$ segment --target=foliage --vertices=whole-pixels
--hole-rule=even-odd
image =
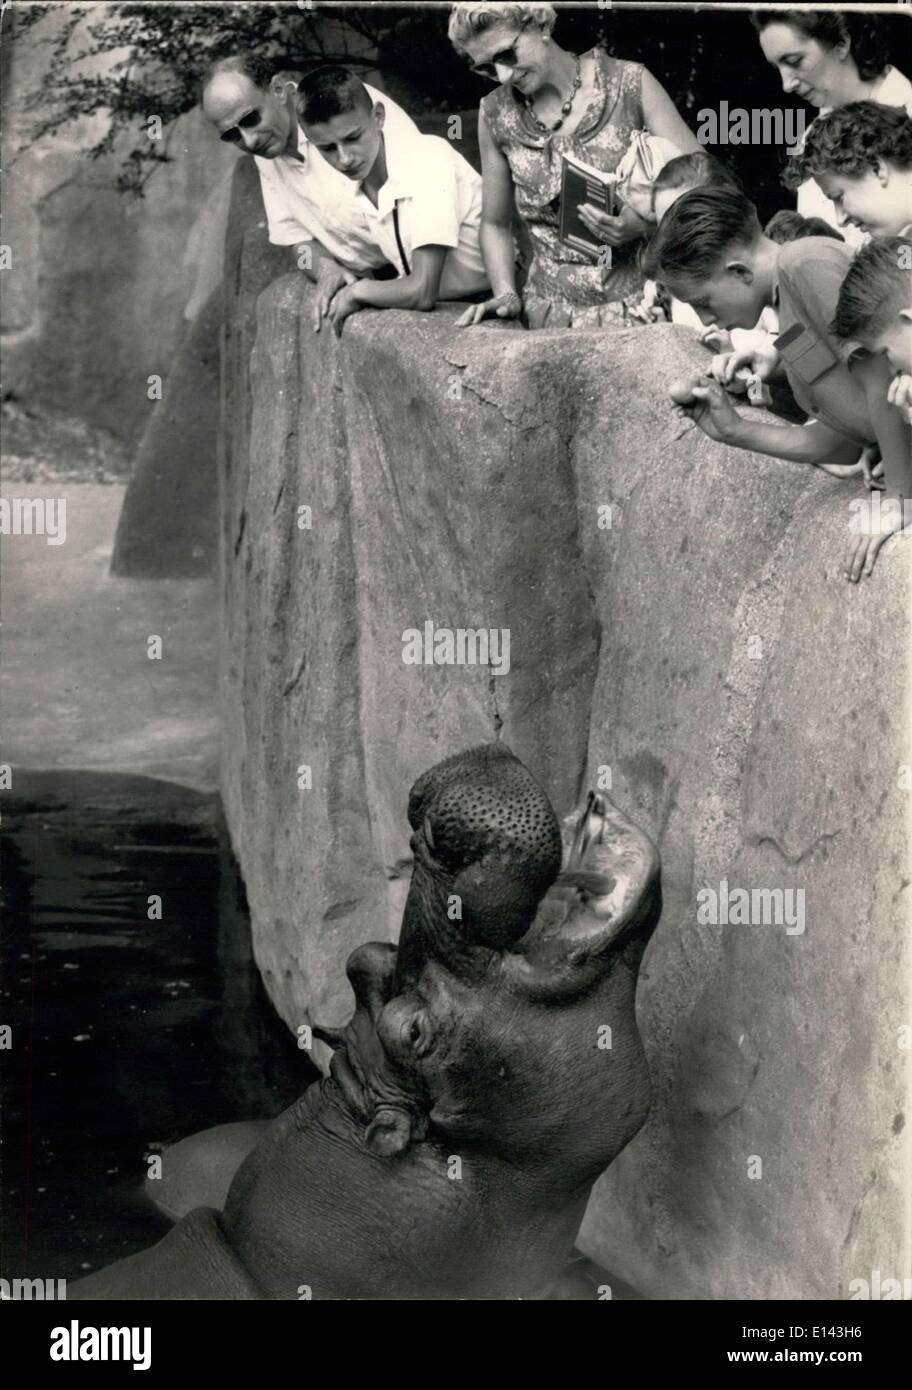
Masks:
[[[283,3],[200,3],[188,5],[114,3],[98,5],[99,18],[67,4],[15,6],[12,38],[48,45],[47,75],[24,99],[30,142],[54,134],[75,120],[106,111],[111,118],[104,134],[86,151],[93,160],[116,153],[120,160],[116,183],[122,190],[140,193],[159,163],[170,161],[169,142],[175,120],[197,102],[200,78],[213,58],[240,49],[255,49],[288,58],[289,66],[304,67],[328,61],[364,68],[376,66],[378,52],[408,42],[408,30],[417,30],[427,23],[428,14],[367,6]],[[159,116],[165,138],[148,139],[148,117]],[[103,72],[79,70],[83,61],[108,56]],[[439,12],[432,19],[439,28]]]

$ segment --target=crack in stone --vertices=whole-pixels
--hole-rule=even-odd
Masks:
[[[285,684],[283,688],[283,696],[288,696],[300,681],[306,666],[306,652],[302,652],[291,676]]]
[[[496,689],[496,676],[492,670],[488,679],[489,691],[493,709],[493,726],[495,738],[499,738],[504,721],[499,712]]]
[[[770,834],[763,834],[747,837],[745,843],[753,847],[762,847],[766,845],[771,845],[785,862],[794,867],[803,862],[821,842],[832,840],[838,837],[842,832],[841,828],[831,832],[823,832],[814,839],[809,846],[795,855],[789,853],[781,844],[776,837]]]
[[[463,390],[469,391],[479,401],[497,410],[510,425],[524,433],[532,433],[540,430],[545,423],[557,428],[556,422],[546,413],[531,423],[527,423],[512,416],[502,400],[496,400],[484,394],[478,385],[466,380],[468,369],[466,362],[455,361],[444,351],[443,356],[448,365],[462,371],[460,381]]]

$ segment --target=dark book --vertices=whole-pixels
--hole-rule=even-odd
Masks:
[[[614,174],[608,174],[585,163],[574,156],[563,154],[562,161],[560,239],[566,244],[596,260],[600,259],[610,265],[610,247],[599,241],[579,218],[579,207],[587,203],[611,215],[617,215],[617,201]]]

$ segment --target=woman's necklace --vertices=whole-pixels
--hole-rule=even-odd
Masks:
[[[574,99],[582,84],[581,69],[581,59],[577,54],[575,62],[575,73],[571,92],[561,106],[562,115],[553,126],[549,126],[535,116],[533,106],[533,97],[522,96],[524,103],[533,123],[538,130],[547,134],[556,133],[563,125],[566,117],[570,114]]]

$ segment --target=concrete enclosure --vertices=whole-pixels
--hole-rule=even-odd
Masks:
[[[362,314],[347,322],[341,342],[310,331],[306,280],[285,274],[259,294],[253,343],[253,298],[276,269],[255,230],[236,243],[229,268],[238,296],[226,333],[222,515],[224,804],[253,913],[255,953],[273,1001],[289,1024],[344,1021],[351,1002],[342,967],[362,940],[394,938],[410,874],[406,798],[411,779],[444,754],[499,736],[536,772],[561,815],[599,778],[659,841],[664,871],[665,912],[645,962],[638,1007],[656,1089],[651,1120],[599,1184],[581,1235],[582,1246],[650,1298],[847,1298],[851,1279],[910,1273],[906,1206],[909,952],[905,715],[908,546],[894,539],[880,555],[873,580],[851,587],[838,571],[857,485],[778,461],[734,452],[680,428],[665,399],[668,380],[705,359],[689,330],[665,326],[617,331],[527,333],[501,325],[460,332],[454,312]],[[439,628],[509,629],[509,667],[404,663],[404,632]],[[713,923],[704,889],[723,899],[726,889],[768,890],[764,915]]]

